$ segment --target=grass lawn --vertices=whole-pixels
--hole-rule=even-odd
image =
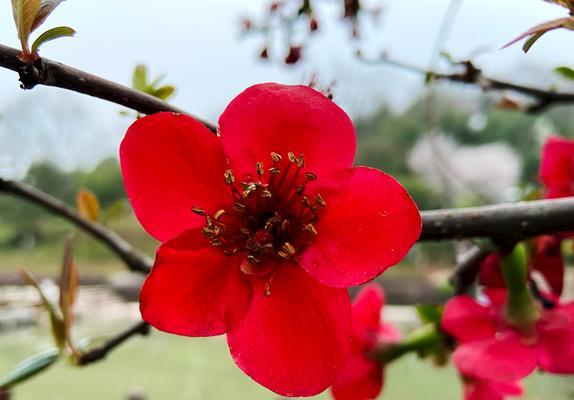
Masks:
[[[77,400],[126,399],[129,392],[136,391],[145,393],[146,399],[171,400],[219,399],[239,400],[278,399],[278,396],[262,388],[240,372],[228,354],[227,347],[223,338],[187,338],[172,336],[154,331],[149,338],[135,338],[109,355],[108,359],[81,369],[71,367],[62,361],[49,370],[16,388],[14,399],[19,400]],[[383,399],[402,400],[429,399],[460,400],[460,390],[456,375],[452,368],[435,368],[411,355],[387,367],[385,389]],[[48,337],[39,328],[23,331],[0,334],[0,374],[4,373],[26,356],[50,345]],[[527,380],[526,384],[528,393],[524,400],[558,400],[574,398],[574,382],[567,378],[536,375]],[[112,327],[102,330],[99,326],[98,331],[113,333]],[[315,398],[328,399],[328,395],[324,394]]]

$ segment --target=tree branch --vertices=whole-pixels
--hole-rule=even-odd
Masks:
[[[147,336],[150,332],[150,325],[143,321],[141,321],[132,327],[112,338],[99,347],[87,352],[83,353],[79,356],[78,365],[84,366],[98,361],[105,358],[109,352],[113,350],[131,337],[138,335]]]
[[[565,199],[543,200],[457,209],[450,209],[422,212],[423,228],[419,241],[486,237],[502,242],[514,242],[543,234],[549,234],[574,230],[574,198],[563,198]]]
[[[450,282],[454,290],[454,295],[461,295],[467,293],[475,281],[480,271],[480,266],[482,262],[490,253],[486,250],[478,246],[473,246],[465,253],[459,259],[456,266],[449,279]]]
[[[85,94],[115,103],[137,111],[144,114],[151,114],[163,111],[169,111],[184,114],[188,113],[150,95],[130,88],[48,59],[41,58],[33,64],[25,64],[17,58],[20,51],[0,44],[0,67],[6,68],[19,73],[22,89],[31,89],[38,85],[53,86]],[[194,117],[214,133],[218,130],[216,126],[204,120]]]
[[[435,71],[427,70],[402,62],[389,59],[385,56],[378,60],[367,60],[358,52],[359,57],[364,61],[371,63],[382,63],[416,73],[425,75],[429,80],[438,81],[447,81],[470,85],[475,85],[479,87],[484,91],[502,91],[507,90],[526,95],[534,99],[534,103],[525,107],[525,112],[534,113],[540,112],[553,105],[560,104],[574,103],[574,93],[564,93],[527,86],[490,78],[484,76],[482,70],[478,68],[470,61],[464,61],[453,64],[464,67],[462,71],[457,73],[440,73]]]
[[[136,249],[112,231],[100,224],[89,221],[83,218],[71,208],[61,201],[31,186],[24,183],[4,180],[0,178],[0,192],[9,193],[45,209],[67,220],[76,226],[99,240],[122,259],[129,269],[135,272],[148,273],[152,265],[152,261],[148,256]]]

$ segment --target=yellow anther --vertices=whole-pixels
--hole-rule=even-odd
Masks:
[[[215,221],[216,220],[220,219],[220,217],[224,215],[227,212],[223,209],[222,209],[218,211],[217,211],[214,216]]]
[[[232,170],[229,169],[224,172],[225,183],[229,185],[234,183],[235,179]]]
[[[326,202],[325,201],[320,194],[317,194],[316,197],[316,201],[321,207],[325,207],[326,206]]]
[[[204,210],[198,207],[192,207],[192,212],[194,212],[194,213],[199,215],[204,216],[205,214]]]
[[[282,159],[281,155],[277,154],[279,153],[271,152],[271,157],[274,162],[277,162],[281,160]]]
[[[288,158],[291,163],[296,163],[298,160],[296,156],[295,156],[293,152],[288,152]]]
[[[264,173],[263,163],[261,162],[257,162],[256,165],[256,171],[259,176],[262,176]]]
[[[317,179],[317,175],[313,174],[315,173],[310,172],[306,172],[305,175],[307,179],[307,180],[312,181],[313,181]]]

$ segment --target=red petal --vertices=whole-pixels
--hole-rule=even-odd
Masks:
[[[140,222],[149,233],[160,241],[169,240],[185,230],[205,224],[204,219],[191,211],[192,207],[199,207],[214,211],[230,199],[229,191],[224,182],[223,174],[226,168],[226,159],[219,139],[200,123],[187,116],[164,112],[145,117],[138,120],[129,128],[120,148],[120,158],[125,187],[133,209]]]
[[[450,299],[446,304],[443,314],[441,324],[442,329],[462,343],[493,338],[496,332],[496,326],[494,317],[489,309],[480,305],[468,295],[462,295]]]
[[[350,303],[346,290],[326,287],[318,283],[297,266],[290,264],[278,265],[271,282],[269,296],[264,296],[265,282],[260,281],[255,285],[252,304],[242,323],[228,332],[228,342],[232,356],[238,366],[255,381],[275,392],[284,396],[311,396],[321,392],[333,383],[343,368],[349,354],[351,330]]]
[[[502,274],[500,259],[499,255],[496,253],[492,253],[487,256],[480,265],[480,269],[479,280],[480,284],[488,287],[495,288],[505,288],[505,283]]]
[[[480,381],[472,382],[472,381],[465,385],[465,400],[504,400],[508,396],[520,396],[523,392],[522,386],[517,382],[502,382]]]
[[[539,342],[538,341],[539,364],[542,369],[548,372],[566,374],[574,374],[574,302],[567,305],[560,305],[552,310],[546,310],[538,324]]]
[[[420,215],[416,206],[405,189],[392,177],[378,170],[365,167],[358,167],[350,169],[340,170],[318,180],[309,189],[323,196],[327,204],[315,225],[318,235],[314,242],[305,250],[299,262],[311,275],[324,284],[337,287],[347,287],[364,283],[371,280],[403,259],[419,236],[421,229]]]
[[[543,146],[540,167],[540,177],[547,190],[547,197],[551,198],[571,196],[574,195],[574,142],[558,136],[550,136]]]
[[[290,86],[270,83],[251,86],[236,97],[229,105],[219,119],[222,140],[225,151],[237,176],[248,173],[255,174],[256,162],[271,163],[270,153],[275,152],[286,158],[288,152],[292,152],[297,156],[304,154],[307,169],[319,175],[332,170],[350,167],[354,160],[356,145],[356,135],[352,122],[342,109],[319,92],[306,86]]]
[[[383,384],[383,368],[380,364],[366,358],[364,354],[355,354],[350,357],[341,374],[334,383],[331,388],[331,394],[335,400],[361,400],[374,399],[379,395],[382,390]]]
[[[225,333],[229,327],[238,322],[248,309],[250,302],[251,289],[244,276],[239,270],[239,259],[226,257],[221,250],[211,245],[201,235],[198,229],[193,229],[162,245],[158,251],[155,264],[142,289],[140,296],[140,308],[143,319],[158,329],[170,333],[188,336],[210,336]]]
[[[561,239],[557,236],[546,235],[536,238],[536,252],[530,263],[530,269],[540,272],[552,290],[553,294],[560,298],[563,289],[564,275],[564,265],[561,248]]]
[[[479,379],[503,382],[509,382],[518,380],[530,374],[535,368],[537,364],[536,351],[531,347],[523,344],[515,337],[499,340],[494,339],[468,343],[459,346],[453,354],[453,361],[463,375],[475,377]]]
[[[379,329],[381,313],[382,308],[384,304],[384,294],[381,288],[378,284],[373,283],[362,288],[357,294],[352,305],[352,317],[354,326],[375,331]]]

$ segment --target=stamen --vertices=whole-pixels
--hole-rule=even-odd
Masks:
[[[244,204],[237,202],[235,204],[234,202],[233,209],[236,211],[241,213],[245,212],[246,208],[247,208]]]
[[[229,185],[233,184],[235,182],[235,178],[233,174],[232,170],[229,169],[224,172],[225,183]]]
[[[215,213],[214,218],[215,220],[219,220],[221,216],[222,216],[227,212],[223,209],[219,210]]]
[[[201,216],[203,216],[205,215],[205,211],[202,209],[198,207],[192,207],[192,212]]]
[[[317,230],[311,222],[303,227],[303,230],[312,234],[315,236],[319,235],[318,234]]]
[[[305,175],[307,179],[307,180],[312,181],[313,181],[317,179],[317,175],[313,174],[315,173],[310,172],[306,172]]]
[[[303,168],[305,164],[304,160],[304,156],[302,153],[298,159],[297,158],[297,163],[299,168]]]
[[[321,207],[325,207],[326,206],[326,202],[325,201],[320,194],[317,194],[316,197],[316,201]]]
[[[261,162],[257,162],[256,165],[256,169],[257,175],[262,176],[264,172],[263,165],[263,163]]]
[[[282,247],[282,251],[283,251],[289,255],[291,257],[295,255],[296,254],[296,250],[294,246],[290,243],[289,242],[285,242]]]
[[[271,157],[274,162],[278,162],[282,159],[281,155],[277,154],[279,153],[271,152]]]
[[[288,158],[290,163],[294,163],[298,162],[298,160],[296,156],[292,152],[288,152]]]

